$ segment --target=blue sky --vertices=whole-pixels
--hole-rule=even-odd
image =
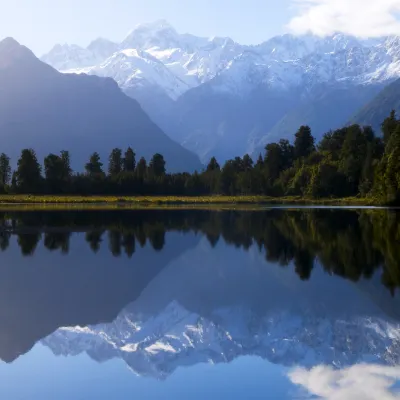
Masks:
[[[400,34],[400,0],[202,0],[16,0],[0,0],[0,39],[11,36],[32,49],[37,55],[41,55],[57,43],[75,43],[81,45],[86,45],[95,38],[102,37],[118,41],[123,39],[127,33],[139,23],[150,22],[160,19],[166,19],[180,32],[186,32],[206,36],[229,36],[241,43],[249,44],[261,42],[275,35],[286,32],[305,33],[310,31],[319,35],[326,35],[338,31],[358,36],[368,37],[392,34]]]
[[[230,36],[242,43],[257,43],[284,31],[284,26],[290,19],[290,0],[127,0],[67,0],[63,1],[53,0],[0,0],[0,38],[11,36],[29,47],[39,55],[49,50],[56,43],[74,43],[86,46],[90,41],[99,36],[115,40],[122,40],[128,32],[140,23],[153,21],[159,19],[166,19],[180,32],[208,36]]]

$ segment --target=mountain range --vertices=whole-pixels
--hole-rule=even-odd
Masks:
[[[112,149],[118,147],[125,149],[130,146],[135,149],[138,157],[144,156],[148,161],[156,152],[164,155],[168,171],[193,171],[202,167],[198,157],[168,137],[147,115],[137,101],[124,94],[113,79],[94,76],[69,74],[63,74],[41,61],[28,49],[10,37],[0,42],[0,129],[2,140],[2,151],[12,158],[14,165],[23,147],[36,149],[39,162],[50,153],[57,153],[63,150],[69,150],[71,155],[71,164],[76,171],[82,171],[91,154],[97,150],[105,164]],[[99,59],[105,50],[103,42],[97,54]]]
[[[400,77],[400,37],[394,36],[370,40],[360,39],[339,33],[326,37],[309,35],[297,36],[288,34],[274,37],[258,45],[242,45],[226,37],[203,38],[188,34],[179,34],[168,22],[161,20],[153,23],[138,25],[120,44],[97,38],[86,48],[75,45],[57,45],[40,59],[62,72],[95,75],[113,78],[127,95],[136,99],[153,120],[172,138],[188,149],[197,153],[204,163],[215,154],[221,161],[245,153],[258,154],[267,142],[283,138],[291,139],[299,126],[309,124],[318,140],[327,130],[338,128],[353,120],[388,85]]]

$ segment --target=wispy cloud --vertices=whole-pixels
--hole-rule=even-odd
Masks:
[[[335,370],[331,367],[327,366],[319,366],[309,370],[302,368],[298,368],[289,373],[289,377],[292,382],[303,387],[311,394],[326,400],[373,400],[377,399],[382,400],[400,400],[400,394],[392,388],[394,384],[400,380],[400,367],[390,367],[375,365],[360,364],[341,370]]]
[[[335,32],[341,32],[360,37],[376,37],[396,34],[400,34],[400,0],[292,0],[293,5],[297,11],[297,15],[289,22],[288,27],[292,32],[301,34],[309,32],[323,36],[331,34]]]

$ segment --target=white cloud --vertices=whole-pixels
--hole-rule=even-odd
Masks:
[[[396,34],[400,34],[400,0],[292,0],[292,3],[297,11],[297,15],[289,22],[288,27],[291,31],[298,34],[311,32],[317,35],[324,36],[332,34],[336,32],[341,32],[360,37],[376,37]]]
[[[400,367],[390,367],[375,365],[360,364],[341,370],[336,370],[328,366],[318,366],[310,370],[302,368],[298,368],[289,373],[289,377],[292,382],[305,388],[311,395],[318,396],[323,399],[330,400],[396,400],[400,399],[400,393],[391,387],[400,380]]]

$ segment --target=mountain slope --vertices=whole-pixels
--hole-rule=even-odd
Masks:
[[[323,134],[332,129],[340,128],[346,124],[351,116],[375,96],[382,89],[382,85],[362,85],[342,87],[336,85],[332,87],[328,85],[322,85],[314,90],[312,95],[302,101],[300,105],[287,113],[268,133],[263,139],[265,143],[273,141],[279,141],[280,138],[286,138],[292,140],[295,133],[301,125],[309,125],[312,129],[313,134],[316,139],[320,140]]]
[[[166,127],[168,133],[176,140],[199,155],[204,164],[214,155],[220,160],[223,160],[252,151],[259,138],[270,129],[284,116],[286,112],[299,101],[294,92],[288,92],[272,90],[262,85],[252,90],[250,95],[243,98],[226,93],[215,93],[206,84],[184,94],[178,101],[176,105],[176,120],[180,121],[177,131],[181,136],[176,136]]]
[[[380,127],[384,119],[389,116],[390,112],[395,109],[398,114],[400,111],[400,78],[386,87],[364,107],[359,110],[355,114],[350,121],[352,123],[358,123],[362,125],[371,125],[377,133],[380,133]]]
[[[131,145],[139,155],[148,159],[156,152],[163,154],[167,163],[167,168],[171,171],[191,171],[202,167],[196,156],[170,139],[150,119],[136,101],[123,94],[116,83],[111,79],[106,79],[93,76],[69,74],[62,74],[37,59],[29,50],[12,39],[6,39],[0,43],[0,130],[2,137],[2,150],[16,160],[21,148],[35,148],[40,160],[50,152],[70,150],[72,163],[75,169],[82,170],[85,162],[93,151],[98,151],[105,162],[112,148],[117,147],[125,148]]]

